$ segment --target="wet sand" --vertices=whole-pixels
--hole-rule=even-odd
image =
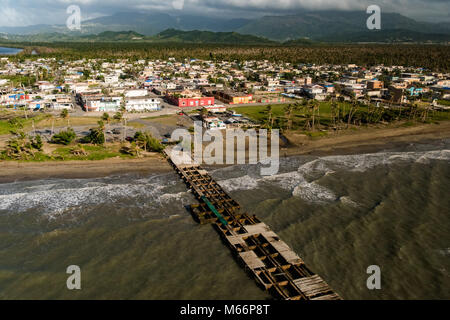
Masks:
[[[171,168],[162,156],[155,156],[146,158],[129,160],[117,159],[113,159],[94,161],[36,162],[28,162],[4,161],[0,162],[0,183],[29,180],[52,179],[60,178],[65,179],[99,178],[113,175],[117,175],[127,173],[139,173],[143,174],[154,173],[162,173],[169,172]]]

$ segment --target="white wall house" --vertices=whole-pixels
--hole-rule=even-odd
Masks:
[[[113,97],[115,98],[111,98],[105,99],[106,98],[98,99],[94,99],[86,101],[86,110],[89,112],[116,112],[120,110],[121,102],[121,98],[119,97]]]
[[[223,121],[218,118],[214,117],[203,118],[203,127],[209,130],[221,130],[226,129],[226,125]]]
[[[125,106],[127,111],[145,112],[146,111],[157,111],[161,110],[161,103],[160,99],[145,97],[133,97],[135,98],[130,98],[126,99],[126,103]]]
[[[136,90],[129,90],[125,92],[125,97],[144,97],[148,95],[148,90],[144,89],[140,89]]]
[[[65,110],[63,109],[69,110],[73,109],[73,107],[72,103],[54,102],[52,104],[52,108],[55,110]]]

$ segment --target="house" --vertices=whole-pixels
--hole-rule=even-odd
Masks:
[[[52,84],[48,82],[44,81],[39,81],[38,83],[37,81],[37,86],[38,86],[40,91],[50,91],[55,89],[56,88],[55,85]]]
[[[372,80],[367,82],[367,90],[378,90],[383,89],[383,85],[384,86],[382,81],[374,80]]]
[[[410,96],[414,96],[414,97],[422,95],[424,93],[424,89],[423,88],[409,87],[411,88],[407,88],[406,91],[409,95]]]
[[[203,127],[209,130],[220,130],[225,129],[227,128],[225,123],[223,121],[216,117],[207,117],[203,119]]]
[[[129,98],[136,97],[144,97],[148,95],[148,91],[145,89],[140,89],[136,90],[129,90],[125,92],[125,97]]]
[[[213,113],[224,113],[228,110],[227,109],[224,105],[214,105],[212,106],[208,106],[204,107],[208,112]]]
[[[406,99],[404,95],[404,88],[401,87],[391,86],[389,88],[391,95],[390,94],[392,103],[400,104],[406,102]]]
[[[185,90],[181,92],[170,92],[170,91],[166,93],[166,99],[171,103],[179,107],[198,107],[211,106],[215,104],[215,97],[203,97],[200,92],[196,92]]]
[[[127,111],[143,112],[150,111],[157,111],[161,110],[161,103],[160,99],[148,97],[137,96],[135,97],[131,97],[126,99],[125,103],[125,107]]]
[[[264,96],[261,96],[255,97],[255,100],[259,103],[282,103],[286,102],[286,98],[282,96],[274,95],[268,95]]]
[[[309,98],[319,100],[324,100],[326,97],[325,88],[319,85],[312,85],[308,86],[303,87],[303,91]]]
[[[253,103],[253,95],[251,94],[237,93],[226,91],[221,91],[216,91],[215,96],[218,99],[228,104],[246,104]]]
[[[100,98],[88,98],[86,101],[85,106],[85,110],[88,112],[116,112],[120,109],[122,97],[102,97]]]

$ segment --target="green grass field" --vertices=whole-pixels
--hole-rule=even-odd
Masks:
[[[315,115],[316,128],[324,129],[328,129],[334,125],[333,119],[332,106],[331,102],[319,102],[319,108]],[[230,108],[237,113],[240,113],[261,124],[267,123],[268,117],[268,106],[250,106]],[[291,118],[293,130],[304,130],[306,122],[311,120],[311,114],[309,114],[301,107],[294,111]],[[378,109],[385,113],[382,120],[390,123],[400,120],[405,121],[410,121],[409,110],[403,109],[400,113],[399,109],[395,110]],[[289,104],[281,104],[279,105],[272,105],[272,114],[275,120],[274,128],[283,128],[286,124],[287,117],[285,109]],[[450,120],[450,112],[446,111],[430,111],[426,122],[446,121]],[[366,106],[361,105],[357,107],[357,114],[353,117],[356,119],[363,119],[368,116],[370,112],[374,112],[374,108],[370,109]],[[343,115],[348,114],[351,109],[351,103],[347,102],[339,102],[337,103]],[[420,114],[424,109],[419,109]],[[421,119],[417,115],[416,120]]]

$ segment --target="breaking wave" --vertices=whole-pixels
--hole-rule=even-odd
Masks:
[[[388,165],[405,162],[411,163],[412,162],[426,164],[433,160],[450,161],[450,150],[440,150],[436,151],[416,152],[394,152],[354,155],[328,156],[315,159],[300,165],[297,170],[266,177],[251,177],[248,175],[238,178],[223,180],[219,182],[227,191],[248,190],[256,188],[263,183],[268,183],[273,184],[292,193],[293,196],[300,197],[304,200],[310,202],[327,202],[341,200],[342,203],[354,206],[357,205],[353,200],[347,197],[338,198],[332,191],[318,183],[321,178],[339,171],[345,171],[362,172],[380,165]]]
[[[185,189],[173,188],[180,181],[170,175],[162,175],[145,178],[132,179],[128,176],[106,178],[102,179],[50,180],[4,184],[0,185],[0,211],[19,213],[35,208],[47,215],[60,214],[69,209],[106,203],[116,203],[120,205],[121,200],[126,201],[126,206],[135,206],[139,208],[161,208],[162,206],[174,204],[182,206],[192,203],[192,196]],[[276,186],[289,192],[295,197],[299,197],[308,202],[317,203],[340,201],[347,205],[357,205],[353,200],[345,196],[339,198],[333,191],[320,184],[320,178],[344,170],[361,172],[376,166],[405,162],[427,163],[432,160],[439,160],[446,161],[450,160],[450,150],[421,152],[397,152],[323,157],[305,161],[306,158],[293,158],[281,161],[297,161],[294,167],[290,162],[288,167],[297,169],[293,171],[265,177],[258,176],[256,167],[240,168],[236,167],[219,169],[214,171],[214,175],[225,177],[232,173],[241,172],[242,176],[238,177],[219,179],[219,183],[229,192],[243,190],[257,189],[265,185]]]
[[[176,183],[176,181],[170,181],[164,177],[153,177],[146,179],[142,179],[131,182],[124,183],[123,177],[118,181],[111,179],[106,179],[103,181],[81,180],[59,180],[19,183],[14,183],[1,185],[0,192],[0,211],[5,210],[10,212],[21,213],[33,208],[41,209],[43,214],[49,215],[62,213],[67,209],[84,206],[95,205],[109,202],[114,203],[121,199],[129,200],[134,198],[136,207],[152,207],[167,203],[178,201],[184,202],[183,197],[189,194],[185,192],[173,194],[166,194],[165,190]],[[131,200],[127,203],[133,203]]]

